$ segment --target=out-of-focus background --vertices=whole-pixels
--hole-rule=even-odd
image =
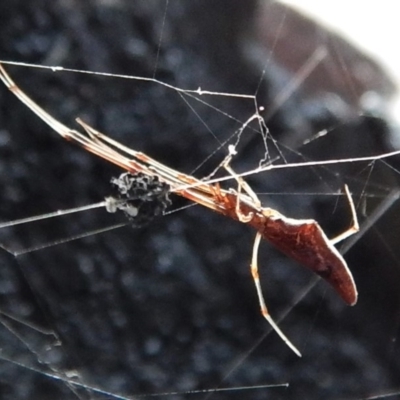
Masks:
[[[395,50],[396,40],[399,34],[397,5],[393,2],[389,0],[384,0],[380,2],[378,8],[376,3],[367,3],[357,0],[349,2],[344,0],[332,2],[322,2],[314,0],[301,0],[297,1],[287,0],[281,2],[287,4],[295,9],[319,22],[331,30],[339,34],[355,46],[359,48],[366,54],[374,58],[375,61],[381,64],[386,71],[392,78],[398,87],[400,84],[400,54]],[[400,103],[398,95],[390,105],[393,117],[398,121],[400,118]]]
[[[356,1],[348,2],[341,0],[334,2],[321,2],[313,0],[301,0],[297,1],[283,0],[282,2],[298,10],[324,25],[329,29],[335,31],[355,45],[359,47],[367,54],[374,57],[375,60],[384,64],[390,74],[399,82],[400,58],[393,49],[393,45],[398,32],[396,7],[394,3],[388,0],[383,0],[378,7],[376,3],[367,3],[360,1]]]

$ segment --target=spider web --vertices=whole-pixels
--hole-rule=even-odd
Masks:
[[[390,141],[393,131],[381,108],[371,108],[365,93],[373,93],[386,102],[394,89],[379,67],[319,27],[296,18],[289,9],[274,2],[259,6],[225,1],[201,3],[141,1],[135,2],[52,3],[40,1],[25,8],[3,4],[0,10],[11,22],[4,29],[1,58],[140,77],[133,79],[23,68],[8,68],[18,85],[54,116],[70,127],[77,116],[123,143],[181,171],[200,178],[209,175],[227,154],[227,144],[238,143],[233,168],[244,175],[264,204],[294,218],[316,218],[331,238],[350,224],[348,206],[340,192],[345,182],[351,188],[363,229],[346,256],[358,286],[360,301],[354,308],[345,307],[333,292],[294,262],[263,243],[259,258],[262,285],[272,314],[292,341],[300,347],[304,357],[297,360],[260,317],[257,300],[248,268],[254,232],[249,228],[197,206],[173,212],[144,229],[123,228],[15,257],[3,251],[0,281],[1,398],[122,399],[154,395],[164,398],[322,398],[385,398],[398,391],[399,267],[397,214],[398,159],[379,157],[391,151]],[[62,140],[3,88],[0,92],[1,114],[2,221],[100,201],[109,194],[109,179],[121,171]],[[27,249],[121,222],[101,209],[0,231],[2,246]],[[261,133],[257,120],[244,124],[258,110],[269,128]],[[360,65],[368,66],[368,80],[354,73]],[[189,204],[175,197],[173,209],[178,210]],[[297,24],[304,28],[294,36],[286,33]],[[369,156],[365,162],[340,162]]]

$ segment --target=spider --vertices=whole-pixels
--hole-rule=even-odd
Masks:
[[[243,178],[236,174],[229,164],[236,152],[234,146],[229,146],[229,153],[220,164],[237,183],[237,189],[222,190],[218,182],[206,182],[168,167],[143,153],[127,147],[96,130],[78,118],[77,122],[85,130],[85,134],[64,125],[47,113],[19,88],[0,64],[0,78],[9,90],[21,101],[66,140],[73,142],[90,152],[122,168],[134,176],[124,174],[118,179],[114,178],[112,182],[119,192],[116,197],[107,198],[105,203],[107,210],[111,212],[121,209],[133,220],[139,215],[138,207],[146,203],[146,196],[152,196],[151,192],[135,188],[133,198],[128,193],[133,185],[137,185],[137,180],[147,180],[146,185],[151,185],[156,180],[168,186],[156,189],[155,197],[161,193],[166,193],[168,187],[171,192],[184,197],[232,219],[253,226],[257,231],[253,247],[250,267],[257,293],[262,315],[281,338],[296,355],[301,356],[299,351],[286,336],[272,319],[265,302],[259,278],[257,256],[261,237],[267,240],[284,253],[319,275],[330,284],[347,304],[354,305],[357,301],[357,290],[351,273],[344,259],[334,245],[360,230],[355,209],[349,189],[345,185],[345,189],[352,215],[352,226],[334,239],[329,239],[314,219],[298,219],[288,218],[272,208],[263,207],[257,196]],[[159,207],[150,211],[150,215],[162,213],[169,201],[165,200]],[[139,203],[134,203],[139,198]]]

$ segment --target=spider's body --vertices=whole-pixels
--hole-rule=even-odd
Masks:
[[[286,254],[301,263],[326,280],[348,304],[354,305],[357,300],[357,291],[352,275],[343,258],[333,245],[359,230],[354,206],[347,185],[345,188],[353,216],[353,226],[334,239],[328,239],[316,221],[287,218],[275,210],[262,207],[261,203],[248,184],[232,170],[228,163],[236,152],[234,147],[229,148],[229,154],[221,164],[238,183],[238,190],[222,190],[218,183],[205,182],[167,167],[143,153],[127,147],[96,130],[79,119],[76,121],[85,129],[86,134],[69,128],[54,118],[39,106],[16,85],[0,64],[0,78],[11,92],[53,129],[65,139],[74,142],[88,151],[128,171],[117,178],[113,178],[112,183],[116,191],[116,195],[106,199],[105,204],[109,212],[123,211],[134,226],[142,226],[158,215],[162,214],[169,203],[168,195],[169,191],[202,205],[225,216],[253,226],[257,231],[253,249],[251,271],[256,287],[262,314],[289,347],[300,357],[300,353],[274,322],[266,307],[261,288],[258,271],[257,252],[261,237],[265,238]]]

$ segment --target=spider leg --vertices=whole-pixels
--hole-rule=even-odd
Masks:
[[[220,165],[231,174],[233,178],[237,181],[238,185],[235,211],[239,221],[243,223],[247,223],[252,220],[254,215],[251,211],[249,214],[245,215],[242,211],[240,207],[240,198],[242,190],[244,190],[250,198],[252,202],[256,208],[261,208],[261,202],[256,194],[242,177],[238,176],[235,172],[230,165],[232,158],[236,153],[234,146],[229,146],[229,154]]]
[[[261,232],[257,232],[255,238],[253,247],[251,265],[250,264],[251,271],[258,297],[262,315],[285,343],[297,356],[301,357],[301,353],[299,351],[286,336],[277,325],[269,313],[263,294],[259,277],[257,257],[259,246],[262,236]],[[229,149],[229,154],[224,161],[222,165],[234,178],[238,183],[238,192],[236,204],[236,212],[240,221],[245,223],[250,221],[254,217],[252,212],[245,216],[240,209],[240,194],[242,189],[246,192],[253,202],[256,208],[261,208],[261,202],[256,194],[243,178],[239,177],[229,165],[233,155],[236,153],[233,147]]]
[[[360,228],[353,200],[351,194],[347,185],[344,186],[345,191],[350,207],[350,208],[352,215],[352,225],[347,230],[335,237],[331,239],[330,238],[330,243],[334,245],[347,238],[358,232]]]
[[[262,236],[259,231],[256,235],[253,247],[251,266],[251,272],[256,288],[262,315],[285,343],[297,356],[301,357],[301,353],[299,351],[281,330],[277,325],[270,315],[265,302],[260,282],[258,268],[258,264],[257,259],[259,246]]]
[[[96,140],[91,135],[91,138],[63,124],[53,117],[35,102],[23,91],[19,88],[7,73],[4,68],[0,64],[0,78],[9,90],[23,103],[57,133],[66,140],[74,142],[80,146],[104,159],[109,161],[125,169],[135,172],[141,172],[146,168],[142,164],[136,161],[132,161],[117,152],[106,144]]]
[[[147,175],[152,176],[156,175],[171,186],[174,192],[214,210],[224,213],[225,209],[215,201],[212,187],[188,175],[183,174],[165,166],[141,152],[134,151],[104,135],[97,131],[81,120],[76,121],[86,130],[86,135],[63,124],[53,117],[35,102],[23,91],[19,88],[5,70],[0,63],[0,79],[15,96],[48,125],[66,140],[74,142],[88,151],[132,173],[141,172]],[[135,157],[133,159],[126,156],[126,155]]]

